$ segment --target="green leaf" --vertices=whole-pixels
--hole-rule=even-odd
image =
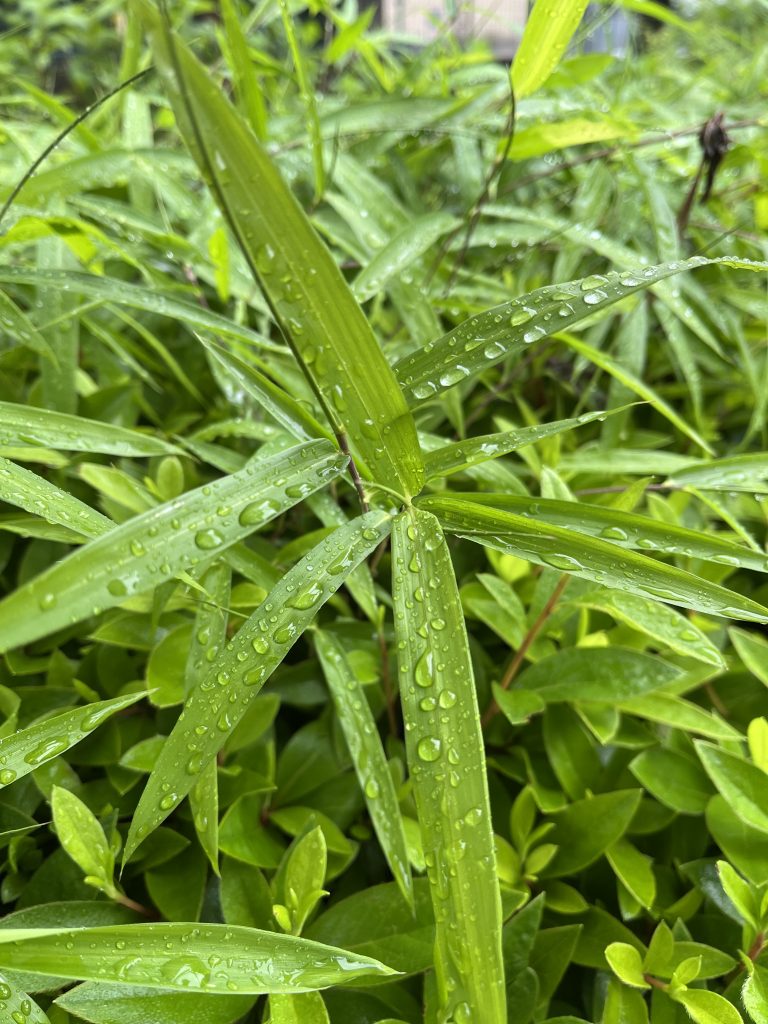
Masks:
[[[717,739],[736,741],[742,739],[741,735],[735,728],[715,714],[706,711],[698,705],[669,693],[659,691],[619,702],[617,706],[618,710],[675,728]]]
[[[723,539],[716,535],[692,530],[645,516],[614,509],[579,502],[501,494],[463,493],[455,492],[452,496],[457,499],[498,508],[518,515],[532,517],[543,523],[564,527],[587,535],[611,541],[618,548],[640,549],[658,554],[678,554],[732,567],[742,567],[768,573],[768,557],[762,551],[756,551]],[[429,508],[429,499],[419,499],[419,504]]]
[[[720,881],[726,894],[744,920],[755,928],[759,928],[760,909],[759,900],[748,883],[725,861],[721,860],[716,863]]]
[[[177,1024],[180,1020],[188,1024],[236,1024],[254,1003],[255,996],[213,995],[176,991],[161,991],[140,986],[86,982],[75,987],[57,997],[55,1004],[76,1017],[97,1024]]]
[[[265,350],[284,352],[284,347],[268,341],[256,331],[238,324],[231,318],[212,312],[197,304],[170,297],[157,290],[111,278],[67,270],[43,270],[19,266],[0,266],[0,283],[30,285],[53,292],[68,290],[83,296],[90,296],[99,302],[131,307],[181,322],[196,330],[210,331],[219,336],[230,337]],[[135,167],[135,154],[131,154],[131,164]]]
[[[606,850],[606,856],[615,874],[635,900],[643,907],[650,910],[656,899],[656,880],[654,875],[652,858],[642,853],[623,837]]]
[[[641,790],[618,790],[609,793],[599,794],[573,803],[561,811],[553,815],[554,827],[547,835],[547,841],[557,845],[559,849],[553,860],[541,874],[545,878],[562,877],[576,873],[591,864],[624,835],[638,807],[641,794]]]
[[[57,487],[41,476],[0,457],[0,500],[24,509],[50,523],[58,524],[85,536],[95,537],[113,528],[115,524],[104,515],[73,496]]]
[[[207,181],[242,250],[251,271],[302,368],[321,399],[335,433],[345,432],[377,481],[408,496],[419,492],[424,477],[414,423],[399,387],[371,329],[341,273],[267,153],[200,64],[178,37],[174,36],[145,0],[135,0],[135,6],[150,32],[154,57],[161,73],[183,137]]]
[[[632,137],[634,130],[625,124],[606,118],[600,121],[581,117],[576,117],[565,120],[541,123],[516,131],[509,155],[510,160],[519,161],[526,160],[568,147],[623,137]]]
[[[756,965],[745,982],[741,992],[744,1005],[755,1024],[761,1024],[768,1019],[768,977],[765,970]]]
[[[743,758],[707,742],[695,740],[695,747],[705,769],[720,793],[724,796],[737,815],[747,824],[763,832],[768,833],[768,775],[763,771]]]
[[[547,702],[567,702],[589,701],[610,703],[631,698],[666,686],[680,674],[678,669],[658,657],[618,647],[597,648],[572,648],[563,650],[530,666],[517,678],[516,687],[534,692]]]
[[[296,840],[289,849],[277,877],[280,879],[277,895],[287,909],[292,927],[292,934],[300,934],[309,915],[319,900],[325,893],[323,889],[327,866],[327,848],[322,829],[318,825]]]
[[[693,1020],[697,1024],[743,1024],[742,1017],[736,1008],[724,997],[714,992],[701,989],[686,989],[674,994],[673,998],[684,1006]]]
[[[739,657],[745,666],[755,677],[768,686],[768,642],[759,634],[733,628],[729,630],[729,636]]]
[[[324,673],[376,834],[391,871],[405,898],[410,904],[413,900],[412,880],[409,866],[401,813],[395,789],[373,715],[364,691],[339,640],[329,632],[316,631],[315,646]]]
[[[85,739],[99,726],[115,713],[134,704],[146,696],[142,691],[69,710],[0,739],[0,789],[5,787],[61,754]]]
[[[722,654],[701,630],[674,609],[639,595],[612,591],[594,591],[578,596],[574,603],[583,607],[588,607],[607,614],[656,640],[661,647],[667,647],[685,656],[722,668],[725,664]]]
[[[768,834],[744,822],[724,797],[718,795],[710,800],[706,810],[706,825],[719,847],[732,863],[755,885],[762,884],[768,871]]]
[[[569,431],[592,421],[604,419],[607,414],[602,412],[594,412],[575,418],[560,420],[549,423],[486,435],[448,444],[428,454],[425,458],[425,471],[427,480],[450,475],[487,460],[503,456],[545,438]]]
[[[317,993],[311,992],[298,995],[276,995],[270,997],[270,1024],[331,1024],[322,997]]]
[[[685,814],[698,815],[703,813],[713,793],[712,785],[696,760],[677,751],[660,746],[643,751],[634,758],[629,766],[632,773],[650,794],[661,803],[675,811]]]
[[[191,789],[203,769],[218,753],[264,684],[320,610],[349,574],[390,533],[391,519],[384,512],[371,512],[334,531],[302,559],[276,584],[265,600],[228,643],[218,662],[190,696],[146,786],[132,821],[124,852],[124,864],[143,840],[161,823]]]
[[[541,86],[555,70],[580,22],[589,0],[537,0],[528,18],[512,67],[512,81],[516,99],[529,95]]]
[[[144,592],[211,557],[246,536],[339,474],[347,461],[333,450],[329,442],[315,441],[265,459],[253,460],[241,471],[194,490],[139,515],[84,546],[15,591],[0,604],[0,651],[19,646],[125,601],[131,595]],[[211,511],[217,512],[213,521],[208,521]]]
[[[393,530],[393,587],[401,698],[406,729],[406,746],[437,924],[436,951],[441,1012],[468,1021],[481,1014],[488,1024],[506,1024],[501,942],[501,904],[497,880],[482,736],[465,627],[448,547],[436,519],[413,507],[396,518]]]
[[[114,869],[114,855],[108,843],[102,827],[93,813],[75,794],[58,786],[53,786],[51,805],[54,824],[59,841],[66,852],[84,872],[87,881],[106,891],[114,891],[113,875]]]
[[[307,991],[344,983],[359,977],[387,976],[396,973],[378,961],[296,937],[234,926],[211,924],[197,926],[175,923],[162,923],[68,930],[15,928],[0,931],[0,966],[59,977],[188,991],[190,987],[227,995]]]
[[[257,138],[263,141],[267,138],[267,117],[264,96],[249,49],[249,45],[241,23],[235,0],[222,0],[221,8],[233,75],[233,79],[236,95],[246,117]]]
[[[0,402],[0,446],[16,446],[45,447],[55,450],[97,452],[119,456],[152,456],[173,453],[182,453],[180,449],[152,434],[147,434],[108,423],[45,409],[39,409],[7,402]]]
[[[487,546],[608,586],[715,614],[758,621],[768,621],[768,609],[723,587],[708,582],[697,576],[633,551],[623,550],[617,558],[617,548],[610,542],[514,513],[491,508],[474,501],[437,496],[419,499],[419,507],[433,512],[448,531]]]
[[[14,984],[10,978],[0,974],[0,1005],[7,1021],[16,1024],[50,1024],[48,1017],[38,1005],[30,999],[28,995]]]
[[[768,493],[768,452],[757,452],[704,462],[674,472],[667,481],[670,486],[681,487],[694,487],[700,490],[744,491],[750,493]]]
[[[357,276],[352,287],[353,292],[359,303],[365,301],[380,292],[392,277],[400,274],[415,261],[425,254],[438,239],[460,223],[452,214],[439,212],[425,215],[414,219],[377,252],[368,264]]]
[[[609,944],[605,951],[605,957],[610,967],[620,980],[630,986],[642,989],[647,989],[651,987],[644,979],[642,957],[635,947],[619,942]]]
[[[549,285],[522,297],[497,306],[471,317],[447,334],[429,343],[417,352],[405,356],[393,368],[410,405],[414,406],[431,399],[462,381],[469,380],[509,356],[521,354],[530,345],[555,334],[636,292],[683,271],[711,264],[745,267],[755,270],[768,270],[768,264],[727,257],[711,260],[698,256],[688,260],[639,269],[635,272],[613,273],[603,276],[595,275],[565,284]],[[645,396],[670,415],[684,433],[690,434],[690,428],[646,386],[642,386]]]

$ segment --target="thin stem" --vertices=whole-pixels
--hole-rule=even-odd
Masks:
[[[349,460],[348,470],[358,495],[363,514],[370,510],[363,482],[353,458],[349,447],[348,438],[345,432],[337,428],[334,432],[339,447],[343,453]]]
[[[668,988],[668,984],[649,974],[644,974],[643,977],[647,984],[648,984],[665,992]]]
[[[519,648],[510,661],[499,685],[504,690],[508,689],[518,673],[529,649],[553,611],[570,579],[570,575],[564,574],[558,582],[534,623],[530,627]],[[481,720],[484,729],[500,710],[496,701],[492,700]]]
[[[378,631],[378,636],[381,658],[382,681],[387,710],[387,715],[390,733],[394,737],[398,737],[399,731],[397,717],[395,710],[395,702],[389,668],[389,654],[384,631],[383,618],[379,620]]]

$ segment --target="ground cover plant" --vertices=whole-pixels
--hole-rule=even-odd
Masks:
[[[583,48],[615,7],[584,16],[586,3],[537,0],[511,70],[446,32],[426,48],[382,32],[356,3],[135,3],[21,5],[3,16],[0,233],[0,834],[0,1010],[16,1023],[503,1024],[759,1024],[768,1020],[767,504],[766,169],[764,3],[712,4],[690,13],[633,1],[635,52],[617,58]]]

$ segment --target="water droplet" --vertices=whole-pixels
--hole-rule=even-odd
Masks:
[[[431,628],[437,631],[442,631],[446,626],[446,622],[441,618],[435,618],[430,621]]]
[[[27,753],[24,757],[25,762],[33,766],[39,765],[50,759],[59,755],[68,749],[69,744],[65,738],[58,738],[54,737],[44,741],[31,751]]]
[[[125,596],[128,592],[128,588],[122,580],[118,579],[112,579],[107,584],[107,589],[110,594],[116,597],[120,597]]]
[[[144,545],[138,540],[132,540],[129,545],[131,554],[135,557],[139,557],[143,556],[146,552]]]
[[[424,400],[434,395],[437,391],[437,387],[432,381],[427,381],[416,385],[412,389],[414,397],[418,400]]]
[[[256,653],[262,655],[267,654],[270,648],[269,641],[263,637],[255,637],[252,641],[252,647]]]
[[[575,571],[583,569],[582,564],[576,559],[567,555],[558,553],[555,553],[542,556],[542,560],[555,568],[567,571]]]
[[[378,782],[374,779],[369,779],[365,786],[365,794],[368,799],[376,799],[380,794],[380,788]]]
[[[434,679],[433,655],[431,650],[427,650],[421,656],[416,663],[414,671],[414,679],[417,685],[424,688],[432,686]]]
[[[523,307],[511,315],[509,322],[511,326],[518,326],[526,323],[531,320],[535,313],[535,311],[527,307]]]
[[[600,531],[600,536],[607,539],[612,539],[624,541],[628,540],[628,535],[626,531],[617,526],[610,526]]]
[[[0,785],[6,786],[12,783],[17,778],[17,772],[11,769],[4,769],[0,771]]]
[[[440,756],[442,744],[439,738],[431,736],[425,736],[417,743],[417,754],[422,761],[429,762],[435,762]]]
[[[292,639],[296,631],[296,627],[290,623],[289,625],[279,628],[274,634],[275,641],[280,644],[286,644]]]
[[[46,593],[40,597],[38,604],[41,610],[49,610],[55,607],[57,603],[56,595],[52,593]]]
[[[224,544],[224,538],[219,532],[213,529],[208,529],[197,532],[195,536],[194,541],[197,547],[203,550],[213,550]]]
[[[160,809],[165,811],[173,809],[177,801],[176,794],[170,793],[162,797],[159,803]]]
[[[448,709],[456,705],[457,700],[457,696],[453,691],[446,689],[439,694],[438,700],[439,706],[443,709]]]
[[[315,582],[287,600],[286,604],[300,610],[307,610],[314,606],[321,598],[323,594],[323,589],[321,585]]]

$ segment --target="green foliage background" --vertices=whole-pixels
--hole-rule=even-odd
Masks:
[[[447,33],[423,48],[381,31],[355,3],[170,3],[170,27],[152,2],[20,3],[2,14],[0,222],[0,881],[0,1012],[18,1024],[52,1023],[491,1024],[728,1024],[768,1022],[768,664],[766,227],[766,2],[702,4],[684,17],[651,2],[631,2],[636,46],[621,58],[585,50],[585,37],[617,7],[537,1],[511,74],[477,41],[461,47]],[[700,164],[699,128],[722,110],[731,142],[709,198],[676,223]],[[154,68],[77,122],[82,110],[152,64]],[[62,132],[66,133],[17,193],[14,186]]]

